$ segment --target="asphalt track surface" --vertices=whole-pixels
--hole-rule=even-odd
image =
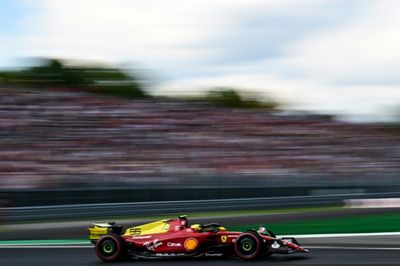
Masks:
[[[87,266],[94,265],[139,265],[144,266],[169,265],[182,266],[190,264],[194,266],[217,265],[266,265],[270,264],[277,265],[358,265],[382,265],[386,264],[399,265],[400,248],[394,248],[370,247],[364,248],[360,245],[358,248],[346,247],[332,247],[325,245],[319,247],[310,247],[311,252],[307,254],[302,254],[280,255],[275,254],[268,258],[261,260],[249,262],[240,260],[236,258],[229,259],[211,258],[177,260],[179,259],[146,260],[137,260],[114,263],[105,263],[99,260],[95,255],[93,247],[42,247],[38,248],[30,247],[22,247],[0,248],[0,259],[1,265],[19,266],[34,265],[58,265],[56,266],[77,265]]]
[[[7,246],[0,247],[0,265],[10,266],[17,265],[55,265],[59,266],[70,265],[139,265],[143,266],[166,265],[184,266],[190,264],[203,266],[208,265],[266,265],[270,264],[277,265],[381,265],[389,264],[400,265],[400,235],[395,236],[364,236],[340,237],[298,238],[301,245],[310,250],[308,254],[299,253],[288,255],[281,255],[275,254],[268,258],[259,261],[245,262],[235,258],[231,259],[210,258],[179,260],[175,259],[161,260],[138,260],[115,263],[104,263],[97,258],[93,247],[88,245],[78,246],[70,246],[66,245],[60,246]],[[16,226],[13,230],[0,232],[0,239],[28,239],[77,238],[86,237],[87,224],[79,224],[77,225],[63,225],[59,228],[55,225],[42,226],[38,224],[36,228],[32,225],[24,230]],[[333,211],[318,213],[299,213],[268,215],[258,215],[242,217],[217,217],[211,220],[226,225],[248,224],[263,221],[274,222],[291,220],[295,219],[299,220],[312,218],[333,217],[351,214],[355,215],[362,214],[399,211],[398,209],[376,210],[363,209],[359,210],[349,210],[342,212]],[[206,219],[193,219],[192,222],[210,222],[210,217]],[[136,220],[131,222],[134,224],[144,222]]]

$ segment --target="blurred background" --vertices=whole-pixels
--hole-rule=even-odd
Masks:
[[[111,215],[122,216],[137,214],[186,212],[225,209],[260,209],[298,207],[342,206],[346,199],[397,198],[400,191],[400,49],[399,19],[400,5],[399,1],[316,1],[310,0],[222,1],[171,1],[82,0],[78,2],[57,0],[23,1],[2,0],[0,11],[0,218],[5,224],[20,221],[73,219]],[[53,206],[131,202],[185,201],[155,209],[150,204],[127,208],[115,213],[115,204],[93,213],[73,207],[68,215]],[[241,199],[258,198],[246,203],[201,203],[197,209],[184,204],[192,200]],[[55,208],[43,211],[50,204]]]

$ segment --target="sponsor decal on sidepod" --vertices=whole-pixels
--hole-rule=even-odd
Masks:
[[[154,251],[156,247],[157,248],[159,246],[163,244],[163,242],[159,242],[159,241],[160,240],[156,239],[153,241],[148,241],[143,244],[143,246],[144,246],[149,250]]]
[[[180,243],[168,242],[167,245],[169,247],[180,247],[183,245]]]
[[[193,238],[189,238],[185,240],[184,245],[184,246],[187,251],[191,251],[197,248],[198,244],[198,243],[197,239]]]

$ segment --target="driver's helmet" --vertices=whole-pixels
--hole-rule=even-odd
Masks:
[[[200,231],[201,231],[202,228],[200,224],[193,224],[192,226],[191,224],[191,229],[197,232]]]

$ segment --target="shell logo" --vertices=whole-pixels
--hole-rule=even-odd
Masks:
[[[185,240],[184,245],[185,249],[189,251],[191,251],[197,248],[198,244],[198,241],[194,238],[189,238]]]

